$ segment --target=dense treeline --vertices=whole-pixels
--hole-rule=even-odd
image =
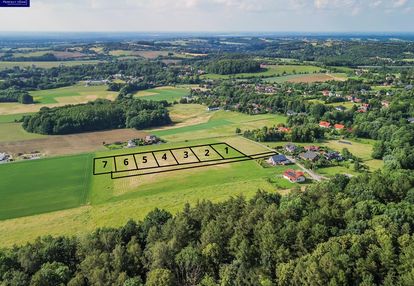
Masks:
[[[315,124],[306,124],[302,125],[296,125],[292,127],[289,131],[282,131],[277,127],[264,127],[260,129],[246,130],[243,132],[243,136],[252,140],[260,142],[280,141],[299,142],[315,142],[319,140],[324,138],[324,130]]]
[[[206,70],[210,73],[221,74],[225,75],[226,74],[232,74],[252,72],[257,72],[261,70],[260,63],[252,60],[246,59],[223,59],[212,62],[207,66]]]
[[[85,104],[73,105],[51,108],[43,107],[37,114],[23,117],[23,127],[26,131],[43,134],[67,134],[110,129],[126,128],[133,128],[140,129],[168,124],[171,122],[167,109],[166,110],[167,102],[144,101],[135,99],[124,99],[112,102],[108,100],[98,100]]]
[[[208,286],[229,285],[413,285],[414,233],[414,175],[406,171],[383,171],[350,179],[344,176],[338,176],[329,181],[310,186],[305,192],[296,191],[284,196],[259,191],[250,201],[240,197],[214,204],[208,201],[201,202],[195,207],[186,206],[184,210],[174,216],[164,210],[155,210],[149,213],[142,222],[130,222],[118,229],[109,228],[99,229],[83,237],[44,237],[26,245],[0,251],[0,279],[3,285],[30,285],[34,286],[57,285],[81,286],[85,285]]]
[[[71,85],[83,80],[102,80],[107,79],[114,75],[120,74],[127,79],[145,84],[162,85],[170,85],[178,83],[197,83],[197,78],[196,76],[178,68],[168,67],[164,64],[160,62],[141,60],[122,61],[104,62],[96,64],[88,64],[73,66],[62,66],[46,69],[33,67],[24,69],[20,68],[9,69],[0,71],[0,90],[12,87],[29,90],[36,89],[48,89],[61,87]]]
[[[24,91],[12,88],[9,88],[4,90],[0,90],[0,102],[18,102],[24,104],[29,104],[33,103],[33,97],[26,91]]]

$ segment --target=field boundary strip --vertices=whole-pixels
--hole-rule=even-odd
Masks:
[[[271,151],[248,155],[228,144],[223,143],[204,144],[180,147],[138,152],[116,155],[99,157],[93,158],[93,175],[110,175],[112,179],[116,179],[153,174],[205,167],[254,160],[265,158],[277,154],[277,152]],[[141,155],[142,163],[149,165],[143,167],[139,166],[137,159]],[[184,158],[179,158],[173,151],[180,151]],[[156,157],[162,153],[162,157]],[[140,171],[144,173],[132,173]],[[186,158],[188,162],[184,162]],[[170,162],[167,161],[170,157]]]

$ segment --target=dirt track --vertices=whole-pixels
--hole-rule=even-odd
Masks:
[[[90,152],[107,149],[103,146],[103,142],[110,143],[118,141],[125,141],[136,138],[142,138],[149,134],[132,129],[122,129],[118,130],[105,131],[66,135],[49,136],[45,138],[21,141],[7,142],[0,143],[0,151],[14,154],[21,153],[28,153],[38,151],[47,155],[59,155],[74,154],[86,152]]]

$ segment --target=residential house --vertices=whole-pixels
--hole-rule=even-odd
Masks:
[[[343,106],[337,106],[334,108],[338,111],[341,111],[342,112],[346,110],[347,109]]]
[[[390,103],[389,101],[384,100],[382,101],[381,102],[382,107],[387,108],[389,107]]]
[[[326,159],[330,161],[333,160],[342,161],[343,159],[339,152],[331,151],[333,152],[327,152],[323,155]]]
[[[308,151],[304,153],[302,153],[299,155],[301,159],[305,160],[306,161],[316,161],[319,157],[320,155],[317,153],[312,151]]]
[[[281,154],[277,155],[275,155],[270,157],[267,162],[272,165],[274,166],[279,165],[288,165],[292,163],[285,155]]]
[[[297,146],[293,144],[290,143],[285,145],[285,150],[290,153],[292,153],[296,151],[297,150]]]
[[[330,96],[330,93],[332,93],[328,90],[323,90],[322,93],[323,96]]]
[[[284,133],[289,133],[291,130],[292,129],[284,127],[280,127],[279,126],[278,131]]]
[[[297,183],[304,182],[306,179],[303,172],[292,170],[294,169],[288,169],[283,173],[283,177],[293,183]]]
[[[406,85],[405,88],[407,90],[412,90],[413,89],[413,85],[409,84],[410,85]]]
[[[320,147],[319,146],[309,145],[311,146],[306,146],[303,148],[307,151],[319,151]]]
[[[288,110],[286,113],[287,116],[293,116],[297,114],[297,113],[291,110]]]
[[[414,122],[414,117],[409,118],[407,119],[409,123],[413,124]]]
[[[331,124],[330,123],[325,121],[321,121],[319,124],[320,127],[323,128],[330,128]]]
[[[342,130],[346,127],[342,124],[335,124],[334,127],[336,130]]]
[[[155,143],[159,141],[157,137],[154,135],[147,135],[144,140],[145,140],[146,143],[150,144]]]
[[[5,163],[9,161],[9,155],[6,153],[0,153],[0,164]]]
[[[133,148],[137,146],[137,144],[133,141],[135,140],[128,140],[126,148]]]

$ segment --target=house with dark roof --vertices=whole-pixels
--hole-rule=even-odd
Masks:
[[[316,161],[319,157],[320,155],[317,153],[312,151],[308,151],[304,153],[302,153],[299,155],[301,159],[308,161]]]
[[[288,169],[283,173],[283,177],[293,183],[298,183],[303,182],[306,180],[304,176],[304,173],[299,171],[291,170],[293,169]]]
[[[333,151],[331,152],[327,152],[322,155],[326,158],[326,159],[330,161],[333,160],[342,161],[343,159],[340,153]]]
[[[287,144],[286,143],[285,147],[284,147],[287,152],[292,153],[296,151],[297,150],[297,146],[291,143]]]
[[[279,165],[288,165],[293,163],[283,154],[279,154],[277,155],[272,156],[266,161],[270,164],[274,166]]]

